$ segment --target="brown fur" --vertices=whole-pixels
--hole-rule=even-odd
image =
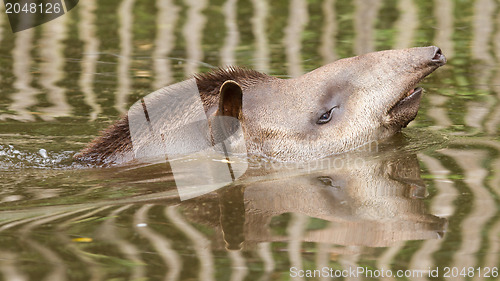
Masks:
[[[95,139],[82,150],[73,157],[78,161],[88,162],[105,163],[108,158],[113,155],[120,152],[131,150],[131,141],[127,114],[115,123],[101,132],[99,137]]]
[[[255,83],[270,79],[272,77],[254,70],[231,66],[230,68],[224,69],[220,68],[214,71],[195,75],[196,82],[198,87],[205,110],[206,112],[211,107],[217,104],[219,100],[219,93],[220,87],[226,80],[233,80],[241,85],[243,89]]]
[[[132,147],[127,114],[115,123],[100,133],[100,136],[87,145],[84,149],[74,156],[75,160],[86,162],[92,162],[101,163],[114,162],[118,159],[111,159],[116,156],[121,152],[126,152],[131,151]],[[270,79],[271,77],[258,71],[246,69],[238,67],[230,67],[226,69],[220,68],[216,70],[209,72],[195,75],[196,82],[198,87],[205,111],[206,112],[211,108],[218,105],[220,87],[226,80],[233,80],[237,82],[244,88],[260,81],[264,81]]]

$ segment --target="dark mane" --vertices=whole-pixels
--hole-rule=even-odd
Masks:
[[[221,84],[228,80],[233,80],[240,84],[243,89],[257,82],[262,82],[271,78],[271,77],[263,73],[254,70],[233,66],[226,68],[219,68],[206,73],[198,74],[194,76],[206,111],[218,101],[218,96]]]
[[[101,132],[99,136],[73,157],[77,160],[85,162],[92,162],[102,164],[111,163],[120,158],[120,154],[132,153],[132,146],[127,115],[125,115],[111,126]],[[218,103],[220,86],[227,80],[233,80],[239,83],[244,89],[253,84],[267,80],[272,79],[272,77],[254,70],[246,69],[238,67],[229,67],[224,69],[220,68],[209,72],[195,75],[196,81],[204,107],[205,111]]]
[[[91,142],[83,149],[72,158],[82,162],[92,162],[98,164],[106,164],[109,162],[113,162],[117,159],[108,159],[114,155],[119,155],[119,153],[125,153],[131,149],[132,143],[130,135],[128,120],[128,116],[124,114],[124,116],[104,130],[100,132],[99,136]]]

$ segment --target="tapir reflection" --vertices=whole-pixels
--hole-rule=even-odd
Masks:
[[[428,213],[424,200],[427,195],[426,187],[420,176],[420,170],[416,154],[361,158],[342,156],[341,166],[299,173],[307,169],[279,169],[259,178],[254,176],[262,171],[250,171],[253,181],[234,185],[202,197],[180,203],[188,220],[217,228],[216,245],[225,245],[229,249],[239,249],[251,246],[259,242],[272,241],[286,241],[290,239],[290,233],[276,228],[282,227],[271,223],[277,218],[283,218],[284,214],[300,214],[312,219],[320,219],[322,227],[311,229],[304,229],[301,240],[311,242],[332,243],[342,245],[359,245],[375,247],[388,246],[398,241],[442,238],[448,221]],[[326,163],[331,159],[325,159]]]

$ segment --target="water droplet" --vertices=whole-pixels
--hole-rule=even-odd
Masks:
[[[40,155],[44,158],[48,158],[47,151],[44,149],[40,149],[39,152]]]

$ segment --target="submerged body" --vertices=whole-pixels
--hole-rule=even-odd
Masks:
[[[339,60],[298,77],[290,79],[281,79],[251,70],[236,68],[223,69],[196,76],[192,82],[196,84],[208,120],[214,116],[226,116],[237,118],[241,126],[248,154],[265,156],[281,161],[307,161],[335,154],[346,152],[369,142],[389,137],[404,127],[416,117],[422,93],[422,88],[415,88],[417,83],[447,61],[438,47],[429,47],[382,51]],[[107,129],[75,157],[79,160],[103,163],[123,163],[135,159],[134,151],[129,129],[129,117],[126,116]],[[170,123],[188,123],[190,116],[182,115]],[[155,93],[160,95],[170,87],[167,87]],[[148,141],[146,133],[142,142]]]

